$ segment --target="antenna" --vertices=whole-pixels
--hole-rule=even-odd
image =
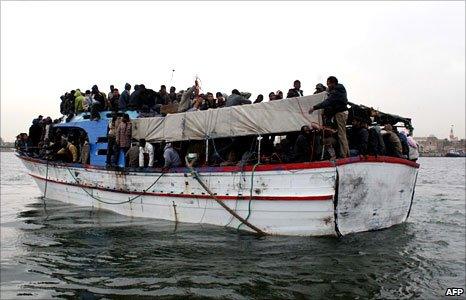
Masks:
[[[170,81],[170,88],[172,85],[173,78],[175,70],[175,69],[172,69]]]

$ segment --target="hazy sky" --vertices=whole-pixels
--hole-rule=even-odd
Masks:
[[[125,82],[142,83],[157,91],[162,84],[170,85],[171,70],[175,69],[173,81],[178,90],[191,85],[196,75],[201,78],[203,90],[229,92],[234,88],[253,93],[253,97],[280,89],[286,93],[295,79],[300,79],[305,94],[312,94],[316,83],[324,81],[330,75],[335,75],[346,87],[350,101],[374,107],[384,111],[412,118],[416,136],[435,135],[442,138],[448,135],[451,123],[455,126],[456,136],[465,137],[465,2],[459,2],[289,2],[53,2],[1,2],[1,137],[10,142],[18,132],[27,132],[33,118],[40,114],[59,118],[59,96],[66,91],[78,88],[85,90],[96,84],[106,93],[112,83],[122,91]]]

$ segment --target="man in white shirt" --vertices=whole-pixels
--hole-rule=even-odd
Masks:
[[[154,152],[153,147],[150,143],[146,143],[145,139],[140,139],[139,144],[139,167],[153,167],[154,161]]]

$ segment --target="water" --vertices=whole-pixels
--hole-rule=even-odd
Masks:
[[[419,297],[426,300],[443,296],[447,287],[465,287],[465,160],[461,158],[422,158],[413,210],[408,223],[385,230],[348,236],[343,238],[257,237],[229,229],[207,226],[179,224],[176,229],[173,222],[131,218],[104,211],[98,212],[49,200],[44,208],[39,191],[22,166],[12,153],[1,153],[1,299],[48,299],[52,298],[73,299],[113,299],[194,298],[257,299],[353,298],[394,299]]]

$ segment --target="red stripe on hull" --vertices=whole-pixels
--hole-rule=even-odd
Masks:
[[[253,195],[253,200],[258,200],[265,201],[263,200],[274,201],[319,201],[332,200],[334,195],[303,196],[257,196]],[[75,183],[63,182],[55,180],[48,179],[47,181],[59,184],[66,185],[74,186],[84,188],[90,188],[110,192],[129,194],[134,195],[139,195],[143,193],[139,192],[134,192],[122,190],[116,190],[107,188],[90,186]],[[155,196],[164,197],[185,198],[208,199],[212,199],[212,197],[208,195],[182,194],[164,193],[145,192],[143,195]],[[250,200],[250,196],[240,196],[220,195],[216,195],[217,198],[221,200]],[[37,179],[45,181],[46,179],[42,177],[32,174],[28,174]]]
[[[381,156],[368,156],[364,157],[354,157],[339,159],[334,162],[330,161],[309,162],[301,163],[275,164],[270,164],[258,165],[254,171],[256,172],[265,171],[274,171],[297,170],[305,169],[330,168],[355,163],[385,163],[400,164],[416,168],[419,168],[419,164],[409,160],[395,157]],[[253,165],[243,167],[237,166],[215,167],[203,167],[195,168],[199,172],[205,173],[218,172],[245,172],[252,171]],[[49,162],[49,165],[56,166],[63,166],[67,167],[91,169],[106,170],[106,168],[97,166],[77,164],[60,163],[54,162]],[[18,155],[20,159],[37,163],[46,164],[48,161]],[[159,173],[163,171],[159,168],[149,168],[141,172],[136,170],[133,172],[148,173]],[[165,173],[186,173],[188,169],[184,168],[174,168]]]

